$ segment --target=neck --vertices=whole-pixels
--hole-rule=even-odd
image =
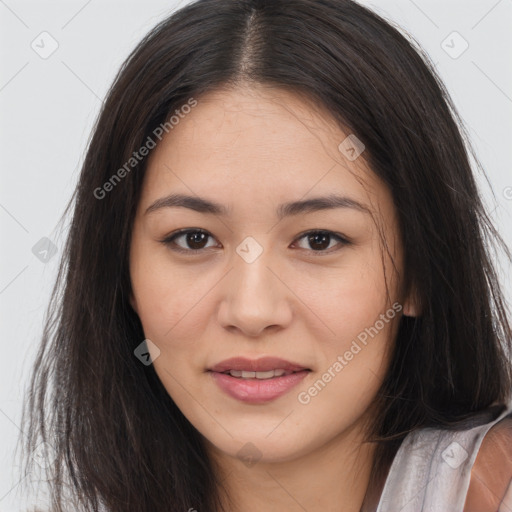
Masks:
[[[249,467],[237,458],[220,451],[209,443],[209,450],[218,469],[222,486],[230,500],[225,495],[221,497],[225,510],[232,512],[275,512],[285,510],[289,512],[327,512],[370,512],[378,493],[380,481],[369,483],[373,464],[375,444],[364,443],[356,432],[344,432],[324,446],[313,447],[283,461],[274,461],[271,456],[261,458],[256,464]]]
[[[389,461],[379,474],[372,474],[370,479],[360,512],[376,512],[380,500],[387,476],[388,476],[391,464]]]

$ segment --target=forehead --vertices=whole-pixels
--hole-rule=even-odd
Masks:
[[[228,198],[232,201],[257,202],[261,204],[299,199],[307,195],[324,195],[330,193],[340,193],[370,204],[389,201],[389,192],[366,164],[363,151],[359,158],[349,158],[346,149],[353,144],[353,137],[348,130],[343,130],[326,109],[301,96],[284,89],[253,86],[228,89],[220,89],[197,98],[197,105],[181,116],[149,156],[142,201],[147,202],[166,192],[173,191]]]

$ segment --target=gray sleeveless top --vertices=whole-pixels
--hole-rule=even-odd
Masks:
[[[403,441],[396,454],[389,471],[376,512],[462,512],[470,482],[471,470],[484,437],[493,425],[507,416],[512,417],[512,400],[498,416],[491,413],[474,415],[466,430],[454,431],[435,428],[423,428],[408,434]]]

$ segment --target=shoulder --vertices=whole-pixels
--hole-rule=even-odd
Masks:
[[[472,469],[470,483],[463,512],[512,512],[512,414],[501,420],[491,427],[483,439]]]

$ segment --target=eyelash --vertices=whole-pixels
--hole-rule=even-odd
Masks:
[[[184,249],[176,245],[174,242],[179,237],[189,234],[204,234],[210,237],[214,237],[208,232],[201,229],[183,229],[171,234],[159,241],[175,252],[187,254],[198,254],[205,251],[207,249]],[[339,241],[340,247],[336,249],[331,248],[324,250],[309,250],[316,256],[320,256],[330,254],[339,250],[345,246],[350,245],[350,242],[345,238],[339,234],[328,230],[310,230],[299,235],[295,240],[299,240],[313,234],[318,234],[327,235]],[[307,251],[309,249],[302,249]]]

